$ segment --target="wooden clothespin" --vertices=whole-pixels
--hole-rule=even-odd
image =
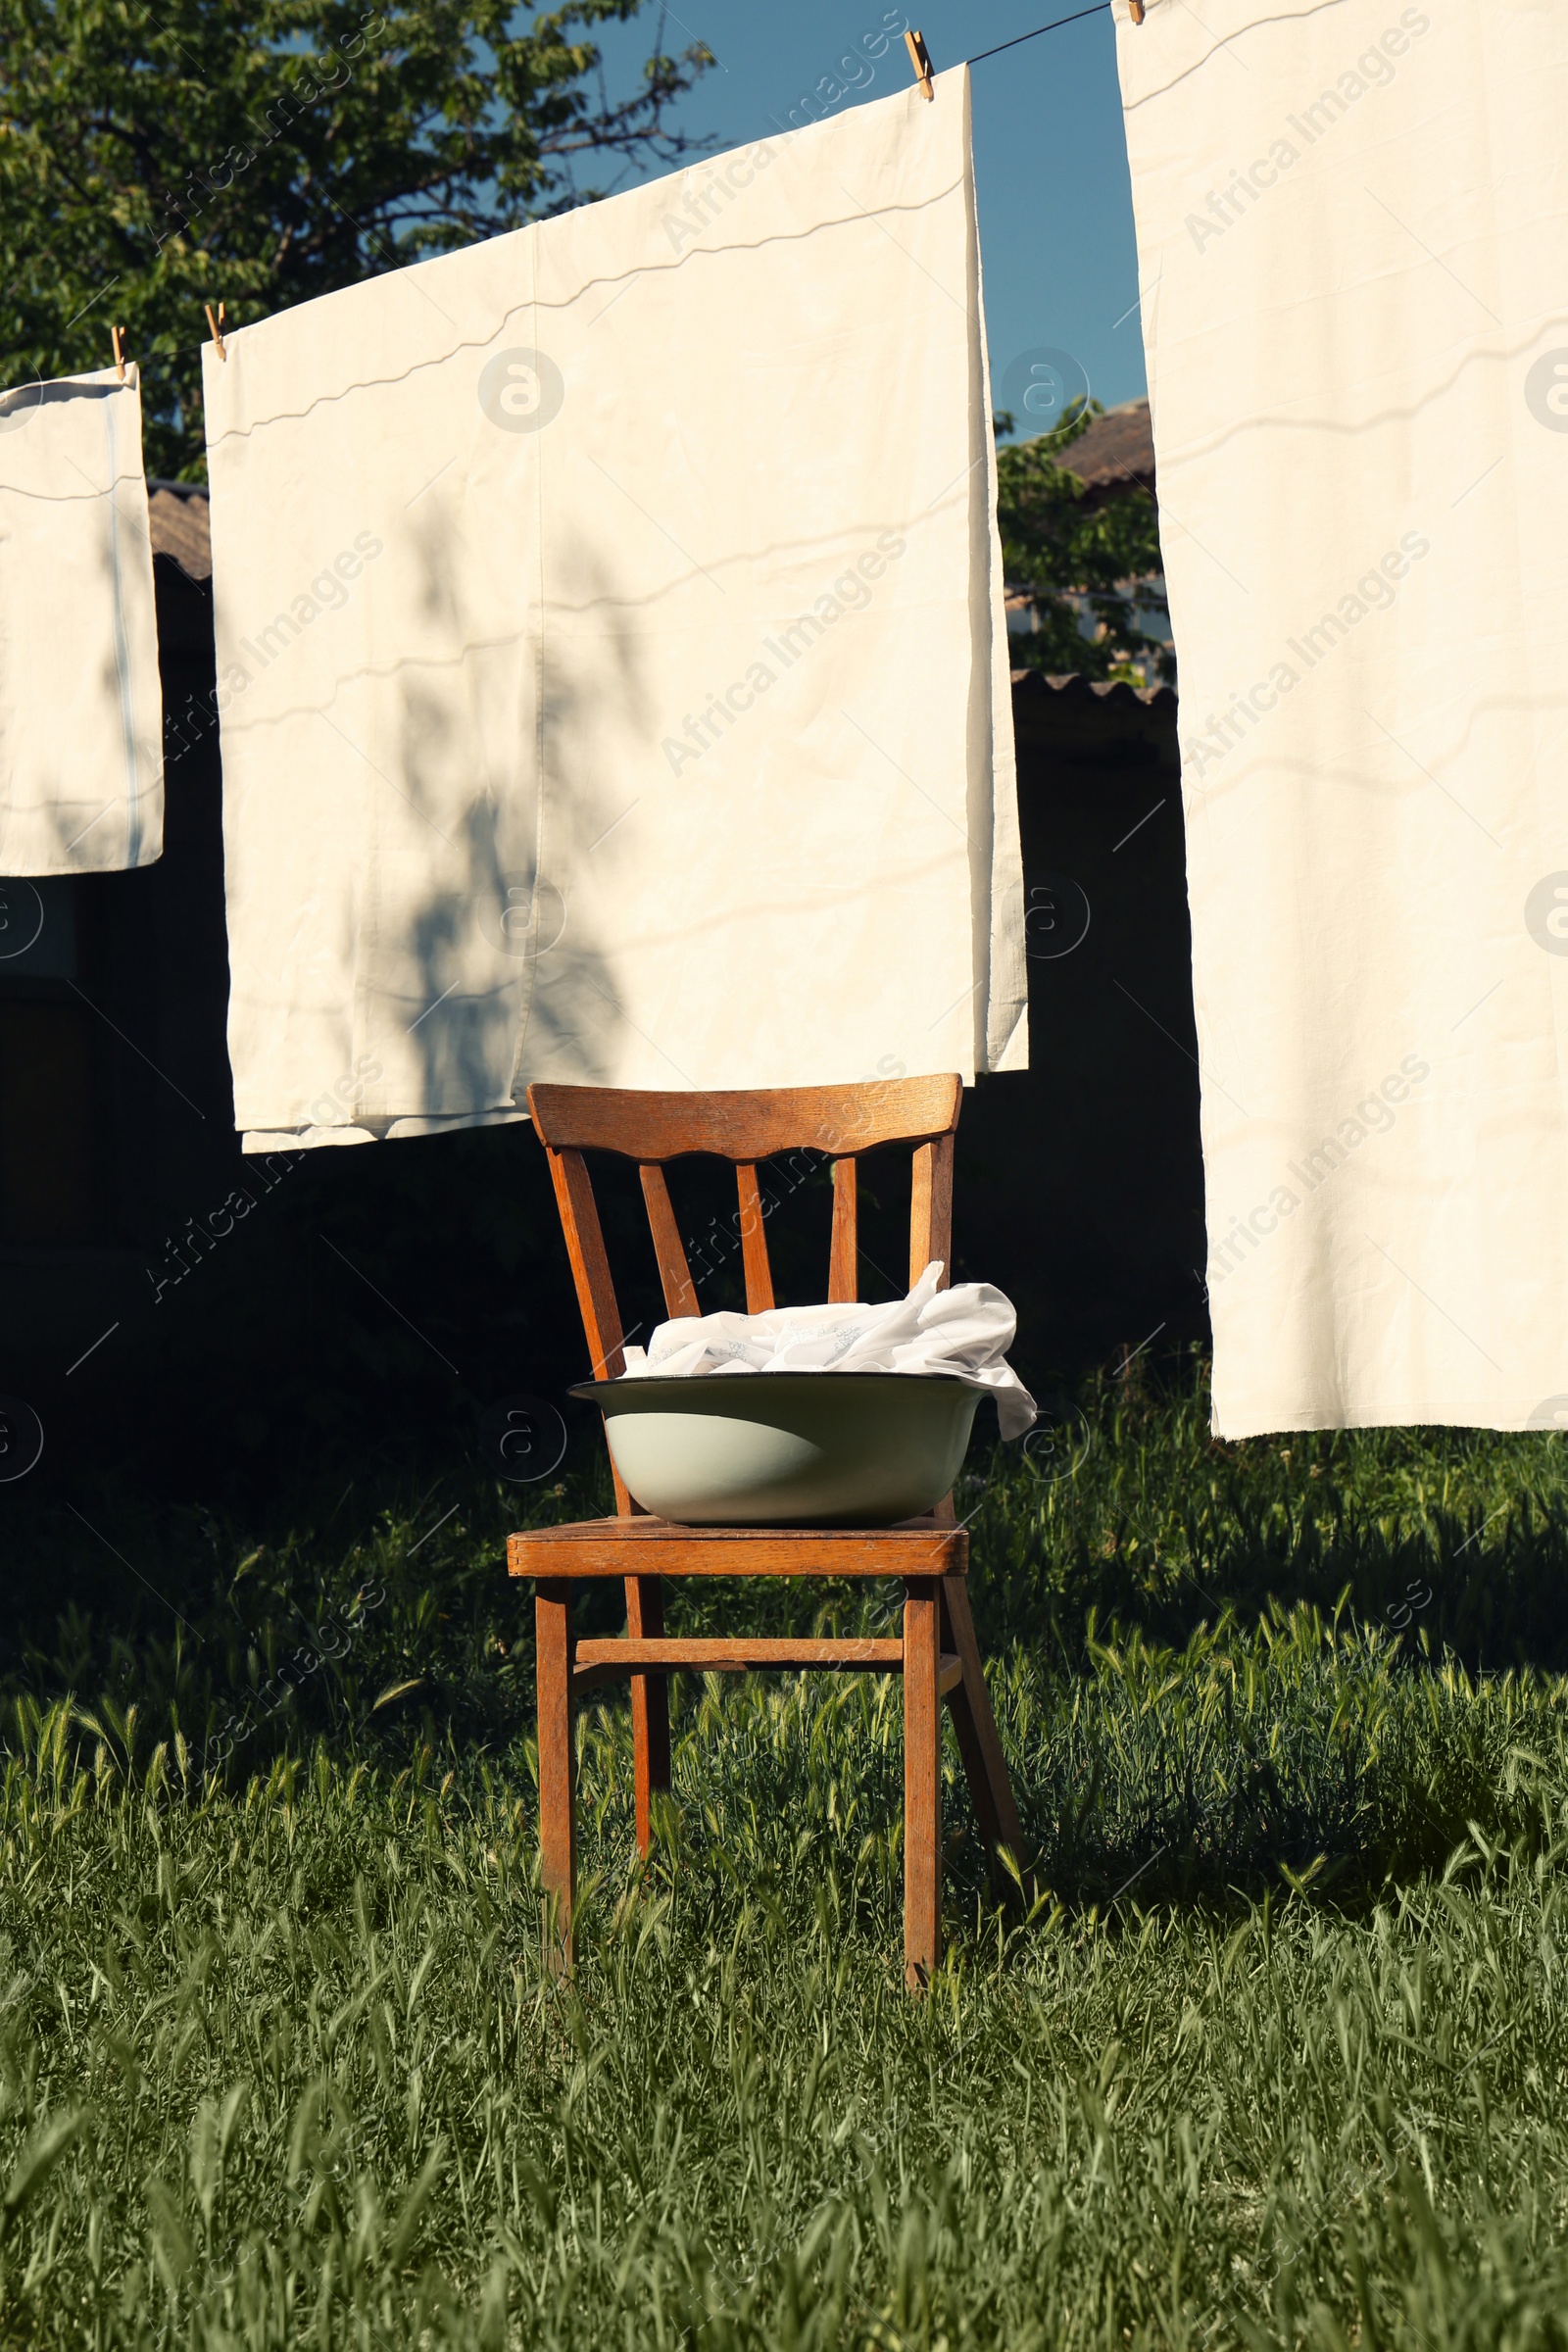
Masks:
[[[119,379],[122,384],[125,380],[126,370],[122,343],[123,329],[119,326],[111,326],[111,334],[115,365],[117,368]]]
[[[212,336],[220,360],[227,362],[222,332],[225,315],[225,305],[220,301],[218,306],[216,316],[212,304],[204,305]]]
[[[1132,23],[1136,25],[1142,25],[1146,18],[1146,11],[1145,0],[1129,0],[1129,11]]]
[[[906,29],[905,35],[907,51],[917,84],[928,102],[934,101],[933,67],[922,33],[918,29],[912,30]]]

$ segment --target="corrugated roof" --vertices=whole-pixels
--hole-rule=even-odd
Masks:
[[[1155,459],[1148,398],[1125,403],[1096,419],[1082,436],[1062,454],[1061,464],[1083,481],[1094,505],[1107,498],[1139,487],[1153,494],[1155,487]]]
[[[1021,668],[1010,671],[1013,691],[1068,698],[1085,703],[1093,701],[1128,708],[1136,703],[1152,710],[1175,711],[1178,703],[1174,688],[1161,684],[1136,688],[1124,681],[1093,680],[1080,673],[1047,673],[1035,668]]]
[[[212,573],[208,493],[203,486],[158,480],[148,482],[149,531],[154,554],[170,555],[192,579],[207,579]]]

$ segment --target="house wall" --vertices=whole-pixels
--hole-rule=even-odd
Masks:
[[[1202,1179],[1175,694],[1059,685],[1030,672],[1014,681],[1014,713],[1028,916],[1031,1056],[1029,1072],[985,1078],[965,1103],[959,1139],[955,1251],[957,1274],[999,1282],[1019,1305],[1018,1366],[1039,1381],[1106,1361],[1149,1341],[1152,1354],[1206,1339]]]
[[[147,1250],[169,1207],[236,1160],[223,1032],[226,989],[219,764],[213,727],[187,747],[172,736],[170,714],[211,691],[213,655],[209,583],[191,579],[164,554],[154,563],[166,732],[165,856],[141,871],[0,886],[21,904],[36,891],[45,919],[32,953],[0,963],[0,1387],[8,1376],[53,1377],[140,1302]]]

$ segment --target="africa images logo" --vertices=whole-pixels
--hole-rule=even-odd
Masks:
[[[1412,1052],[1310,1149],[1303,1148],[1299,1159],[1287,1162],[1285,1174],[1294,1181],[1278,1183],[1247,1217],[1232,1216],[1227,1232],[1211,1231],[1208,1270],[1210,1290],[1247,1263],[1250,1254],[1314,1193],[1334,1179],[1354,1153],[1374,1136],[1388,1133],[1396,1124],[1396,1105],[1404,1103],[1431,1074],[1430,1062]]]
[[[1526,377],[1525,396],[1527,405],[1538,421],[1553,432],[1568,432],[1568,349],[1557,348],[1544,353],[1533,364]]]
[[[1544,876],[1533,887],[1526,901],[1525,913],[1526,928],[1537,944],[1546,953],[1555,956],[1568,955],[1568,871],[1557,871]]]
[[[1407,7],[1383,35],[1312,102],[1289,117],[1267,153],[1238,172],[1226,188],[1206,192],[1207,212],[1188,214],[1184,224],[1200,255],[1245,219],[1249,211],[1371,91],[1389,86],[1396,76],[1396,61],[1432,29],[1432,20],[1419,7]]]
[[[478,398],[481,409],[493,424],[510,433],[530,434],[543,430],[560,412],[565,397],[565,381],[558,365],[545,353],[521,347],[499,352],[487,362],[479,377]]]

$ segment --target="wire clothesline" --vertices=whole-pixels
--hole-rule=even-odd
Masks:
[[[962,62],[971,66],[1062,26],[1104,12],[1111,4],[1111,0],[1096,0],[1096,5],[1042,25]]]
[[[1106,12],[1112,6],[1112,0],[1095,0],[1095,4],[1044,24],[961,61],[966,66],[973,66],[1056,29]],[[217,322],[210,306],[207,313],[212,335],[220,356],[224,356],[221,329],[222,308],[220,304]],[[123,380],[124,368],[120,339],[122,329],[111,329],[114,339],[116,364]],[[185,357],[203,348],[198,344],[158,355],[167,358]]]

